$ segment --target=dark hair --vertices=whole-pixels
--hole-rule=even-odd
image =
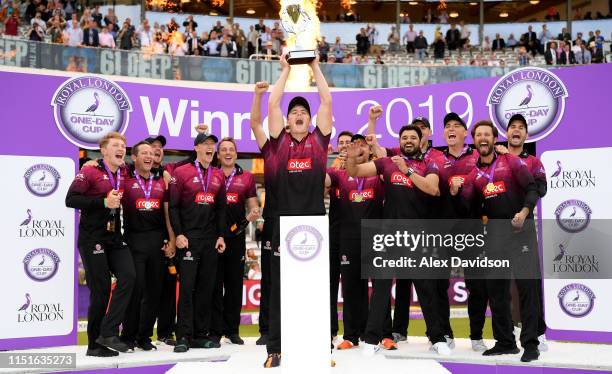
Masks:
[[[342,136],[347,136],[351,138],[353,137],[353,133],[345,130],[345,131],[340,132],[338,135],[337,141],[339,141]]]
[[[232,137],[223,137],[225,138],[221,139],[217,145],[217,151],[219,150],[220,146],[223,142],[229,142],[233,144],[237,152],[237,146],[234,138]]]
[[[400,139],[405,130],[406,131],[414,131],[417,133],[419,140],[422,138],[422,133],[421,129],[417,126],[412,124],[408,125],[406,125],[401,128],[399,132]]]
[[[490,127],[492,130],[493,135],[496,139],[498,137],[499,133],[497,129],[490,120],[482,120],[475,123],[475,124],[471,131],[472,138],[474,139],[476,130],[479,127],[483,126]]]
[[[132,155],[137,156],[139,152],[139,147],[142,145],[147,145],[151,146],[151,143],[148,142],[143,140],[137,143],[132,147],[131,152]]]
[[[506,130],[508,130],[511,124],[516,121],[522,122],[524,126],[527,133],[528,133],[528,126],[526,120],[524,116],[520,114],[514,114],[510,119],[507,126]]]

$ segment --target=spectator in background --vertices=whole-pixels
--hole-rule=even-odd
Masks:
[[[273,43],[273,49],[278,53],[276,54],[281,54],[281,45],[284,38],[284,34],[279,24],[279,22],[275,22],[272,30],[270,30],[271,39]]]
[[[191,31],[196,31],[196,30],[198,26],[197,22],[195,22],[192,15],[189,15],[185,21],[184,20],[183,25],[186,29],[188,26]]]
[[[357,54],[362,55],[362,56],[367,54],[369,49],[369,38],[367,34],[366,35],[366,30],[365,28],[361,28],[359,33],[356,36],[356,48]]]
[[[573,45],[571,48],[572,52],[574,53],[575,61],[576,64],[582,64],[583,62],[583,54],[579,44],[577,45]]]
[[[490,40],[488,36],[485,36],[485,37],[481,45],[481,50],[484,51],[491,51],[492,47]]]
[[[349,64],[353,64],[353,58],[352,53],[348,52],[342,61],[342,63]]]
[[[17,36],[18,34],[19,20],[18,14],[14,13],[4,21],[5,27],[4,33],[7,35],[13,36]]]
[[[456,30],[456,26],[453,22],[451,25],[449,30],[447,30],[446,37],[446,43],[448,47],[449,52],[451,52],[455,50],[459,47],[461,37],[460,32],[457,28]]]
[[[168,46],[168,54],[175,56],[184,56],[187,50],[187,46],[184,41],[183,34],[179,32],[173,32]]]
[[[35,41],[39,42],[43,41],[45,35],[43,30],[40,27],[38,23],[32,23],[31,27],[30,28],[27,32],[28,39],[31,41]]]
[[[329,50],[330,48],[329,43],[326,42],[325,36],[321,36],[321,37],[318,41],[317,49],[320,57],[320,61],[323,62],[328,62],[328,56]]]
[[[66,29],[64,32],[64,39],[65,43],[69,46],[79,46],[83,40],[83,32],[76,20],[72,20],[71,27]]]
[[[47,29],[47,33],[51,38],[51,43],[60,44],[64,44],[64,28],[60,22],[60,16],[56,16],[51,19],[49,27]],[[64,21],[64,26],[66,23]]]
[[[197,31],[191,31],[185,40],[187,48],[186,51],[186,55],[201,55],[202,53],[200,50],[200,41],[197,35]]]
[[[131,28],[129,23],[127,21],[123,23],[123,26],[118,35],[117,38],[119,42],[119,48],[125,50],[130,50],[133,48],[135,41],[135,35],[132,28]],[[174,34],[180,34],[179,32]]]
[[[435,22],[434,16],[433,16],[431,8],[428,8],[426,13],[423,18],[423,22],[426,23],[430,24]]]
[[[254,263],[250,265],[250,268],[248,272],[247,277],[249,280],[261,280],[262,275],[259,263]]]
[[[14,4],[12,0],[8,0],[5,7],[3,7],[0,11],[0,22],[5,22],[15,14],[18,20],[19,18],[19,10]],[[28,14],[26,10],[26,17],[27,15]],[[34,7],[34,13],[35,11],[36,7],[35,9]]]
[[[547,28],[546,24],[542,24],[542,30],[539,35],[539,51],[542,55],[543,54],[546,48],[549,41],[552,40],[552,35],[550,31]]]
[[[577,35],[576,39],[573,41],[573,45],[578,45],[584,42],[584,40],[582,38],[583,34],[580,32],[578,32]]]
[[[114,37],[109,33],[108,29],[108,25],[101,28],[103,29],[99,35],[99,46],[105,48],[109,48],[113,49],[116,47]]]
[[[604,62],[603,49],[598,49],[596,46],[596,42],[594,41],[589,44],[589,48],[591,53],[592,61],[592,63],[602,63]]]
[[[214,31],[215,31],[217,35],[221,35],[223,30],[223,26],[221,25],[221,21],[216,21],[216,23],[211,30],[211,35],[213,30]]]
[[[530,59],[529,55],[525,46],[520,46],[519,49],[518,62],[519,66],[528,66],[530,61]]]
[[[558,34],[557,39],[557,40],[562,41],[571,41],[572,38],[570,33],[568,32],[566,27],[562,27],[562,32]]]
[[[332,52],[334,56],[336,61],[340,63],[343,62],[344,56],[344,51],[345,47],[341,44],[341,40],[340,37],[336,37],[336,41],[332,48]]]
[[[39,28],[39,30],[41,30],[44,32],[46,29],[46,23],[41,17],[41,12],[37,12],[34,18],[31,19],[30,24],[32,27],[34,24],[34,23],[38,24]]]
[[[423,61],[428,45],[427,39],[425,38],[422,29],[421,31],[420,29],[419,34],[415,40],[415,45],[416,57],[421,61]]]
[[[395,52],[399,51],[399,47],[400,39],[399,33],[397,31],[395,26],[391,26],[391,31],[388,36],[387,40],[389,44],[389,51],[391,52]]]
[[[514,50],[518,43],[513,34],[511,33],[507,41],[506,46],[514,51]]]
[[[64,3],[64,10],[66,15],[66,19],[71,19],[73,13],[76,13],[76,6],[73,0],[66,0]]]
[[[591,42],[594,42],[595,40],[595,35],[593,31],[589,31],[589,38],[587,42],[590,47]]]
[[[153,31],[151,28],[148,19],[143,19],[142,23],[137,32],[137,37],[139,41],[141,50],[150,50],[153,39]]]
[[[524,34],[522,40],[523,44],[528,52],[531,52],[534,56],[536,55],[539,48],[538,47],[538,40],[534,31],[532,31],[532,26],[530,25],[529,24],[527,33]]]
[[[210,35],[210,39],[208,41],[204,46],[204,54],[210,56],[219,56],[219,52],[218,48],[219,42],[218,38],[217,33],[216,31],[211,31]]]
[[[505,42],[503,38],[502,39],[499,33],[496,33],[496,36],[492,43],[492,51],[503,51],[505,48]]]
[[[61,3],[62,2],[56,2],[54,6],[53,5],[53,10],[51,13],[51,18],[57,15],[65,19],[66,15],[66,14]]]
[[[469,39],[470,33],[468,27],[466,26],[464,21],[460,21],[460,41],[461,47],[465,49],[468,47],[469,43]]]
[[[26,8],[24,16],[26,21],[28,22],[36,15],[37,9],[40,4],[41,0],[30,0]],[[9,15],[8,12],[12,13],[18,8],[12,7],[9,8],[8,6],[0,11],[0,21],[6,21]],[[19,14],[18,17],[19,19]]]
[[[102,29],[102,18],[103,20],[102,13],[101,15],[99,8],[101,7],[98,5],[97,4],[94,8],[94,9],[91,14],[92,18],[93,18],[97,25],[98,29]]]
[[[99,47],[99,34],[97,28],[97,23],[92,18],[89,22],[88,27],[84,29],[83,34],[83,40],[82,44],[85,46],[94,47]]]
[[[384,64],[384,61],[382,59],[380,54],[376,55],[376,58],[374,64],[380,64],[380,65]]]
[[[404,14],[402,17],[400,14],[400,22],[404,24],[408,24],[411,23],[411,19],[408,12],[404,12]]]
[[[233,34],[237,49],[237,57],[240,58],[244,56],[247,57],[249,56],[245,56],[246,50],[246,36],[244,30],[239,26],[241,25],[237,23],[233,23]]]
[[[118,21],[116,17],[112,8],[108,8],[107,13],[103,20],[105,25],[107,25],[107,26],[111,23],[115,24],[119,22]],[[68,12],[66,12],[67,14],[67,18],[68,16]]]
[[[180,26],[179,26],[174,17],[173,16],[169,22],[168,21],[167,27],[168,33],[171,34],[178,30]],[[117,23],[116,21],[115,23]]]
[[[237,51],[236,45],[235,43],[227,33],[222,37],[222,38],[220,43],[217,48],[219,52],[219,56],[222,57],[236,57]]]
[[[438,20],[440,24],[447,24],[448,22],[448,17],[449,19],[447,12],[444,10],[443,10],[439,12]]]
[[[595,31],[595,39],[596,47],[597,49],[602,51],[602,55],[603,53],[603,46],[604,38],[601,34],[601,32],[599,29]]]
[[[548,65],[555,65],[558,63],[558,59],[557,48],[556,42],[552,41],[544,54],[546,63]]]
[[[64,29],[66,25],[66,21],[59,15],[54,15],[47,23],[47,34],[49,34],[49,28],[53,26],[53,24],[57,23],[62,31]]]
[[[580,43],[581,55],[581,64],[591,64],[592,60],[592,55],[591,51],[587,48],[586,47],[584,43]]]
[[[260,50],[267,45],[267,42],[270,41],[271,43],[272,39],[271,36],[270,29],[269,27],[265,27],[265,28],[260,34],[259,38],[260,46]]]
[[[437,61],[437,59],[442,59],[444,58],[445,48],[445,44],[444,40],[441,35],[442,34],[436,34],[436,37],[433,44],[434,53],[434,57]]]
[[[153,40],[151,46],[151,52],[155,54],[162,54],[166,53],[167,47],[163,40],[162,39],[162,33],[157,31],[154,35]]]
[[[378,32],[374,25],[368,24],[367,28],[366,30],[369,38],[369,42],[370,46],[374,46],[378,44],[377,42],[379,33]]]
[[[94,19],[93,18],[89,9],[90,8],[85,8],[81,17],[79,23],[82,29],[84,29],[88,27],[90,21]]]
[[[260,18],[258,24],[255,25],[255,31],[256,31],[261,34],[265,32],[266,26],[265,26],[263,18]]]
[[[252,25],[250,26],[249,27],[249,32],[247,35],[247,52],[248,56],[255,54],[258,41],[259,35],[258,31],[256,31],[254,26]]]
[[[559,64],[563,65],[574,64],[576,63],[574,53],[570,50],[570,46],[566,44],[563,49],[559,57]]]
[[[413,30],[413,26],[411,23],[409,26],[409,30],[404,34],[403,39],[403,43],[404,41],[406,43],[406,47],[407,53],[414,53],[415,49],[415,40],[417,36],[417,33]]]

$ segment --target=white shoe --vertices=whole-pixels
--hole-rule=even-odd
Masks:
[[[380,349],[379,345],[370,344],[363,342],[365,343],[360,344],[362,347],[362,355],[367,357],[371,357],[375,355]]]
[[[549,348],[548,348],[546,336],[543,334],[538,337],[539,342],[538,349],[540,352],[544,352],[548,351]]]
[[[447,335],[445,335],[446,342],[448,346],[450,349],[454,349],[455,347],[455,343],[453,338],[451,338]]]
[[[472,350],[478,352],[483,352],[487,350],[488,349],[483,340],[481,339],[479,340],[471,340]]]
[[[450,348],[446,342],[438,342],[432,346],[430,350],[435,351],[438,355],[443,356],[450,356],[451,354]]]

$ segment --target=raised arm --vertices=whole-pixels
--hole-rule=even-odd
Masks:
[[[355,177],[368,177],[377,175],[377,169],[375,163],[372,161],[360,164],[357,164],[357,159],[360,155],[361,149],[360,147],[354,144],[349,144],[347,150],[347,171],[350,176]]]
[[[368,125],[366,135],[366,140],[371,147],[374,154],[378,158],[387,157],[387,153],[386,148],[380,146],[377,141],[375,128],[376,126],[376,122],[380,117],[382,113],[382,107],[379,105],[375,105],[370,107],[368,115]]]
[[[320,97],[320,105],[317,114],[317,119],[316,124],[322,134],[325,136],[329,135],[332,131],[333,122],[332,117],[332,97],[327,83],[322,71],[321,70],[319,60],[319,55],[317,54],[316,58],[309,65],[311,66]]]
[[[270,136],[273,138],[278,138],[283,130],[284,128],[284,119],[280,105],[286,84],[290,71],[290,66],[286,59],[286,54],[283,54],[280,59],[281,69],[281,73],[270,94],[268,104],[268,111]]]
[[[267,137],[263,129],[263,122],[261,112],[261,102],[263,95],[268,89],[269,85],[268,82],[260,81],[255,84],[255,88],[253,100],[251,108],[250,119],[250,127],[254,135],[259,149],[262,149],[264,145],[267,140]]]
[[[438,183],[439,183],[439,177],[437,171],[437,166],[433,162],[428,164],[427,170],[425,172],[425,176],[422,176],[410,170],[404,159],[399,156],[393,156],[392,160],[402,173],[406,174],[418,189],[429,195],[436,196],[440,195]]]

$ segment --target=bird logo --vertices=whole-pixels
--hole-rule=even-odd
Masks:
[[[551,176],[551,178],[559,176],[562,170],[561,160],[560,162],[559,160],[555,163],[557,163],[557,169]]]
[[[560,243],[558,246],[559,250],[560,248],[560,253],[552,260],[554,261],[559,261],[565,256],[566,252],[566,250],[565,243]]]
[[[43,169],[42,175],[43,173],[42,177],[39,178],[38,181],[41,182],[45,180],[46,176],[46,174],[44,170]]]
[[[27,309],[30,305],[31,301],[30,294],[28,293],[25,294],[26,299],[26,303],[21,306],[18,311],[23,311],[27,310]]]
[[[520,106],[528,106],[528,105],[532,99],[533,95],[533,91],[531,85],[527,85],[527,89],[528,93],[526,97],[523,99],[519,105]]]
[[[576,296],[571,300],[574,302],[578,301],[580,297],[579,292],[580,291],[576,290]]]
[[[32,213],[30,209],[27,209],[27,213],[28,217],[19,225],[22,226],[26,226],[31,222],[32,218]]]
[[[575,216],[577,212],[577,209],[574,205],[573,210],[573,212],[571,213],[569,217],[571,218]]]
[[[306,244],[307,240],[308,242],[307,233],[304,233],[304,237],[302,241],[299,243],[303,245],[304,244]]]
[[[43,254],[42,259],[42,261],[37,265],[40,266],[44,265],[45,261],[45,257]]]
[[[94,92],[94,98],[95,102],[86,109],[86,112],[90,112],[94,113],[98,108],[100,104],[100,98],[98,93],[96,92]]]

